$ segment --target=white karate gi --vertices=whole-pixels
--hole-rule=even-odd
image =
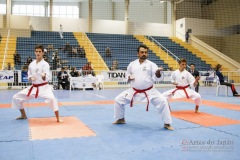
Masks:
[[[37,64],[35,59],[34,61],[30,63],[28,71],[28,78],[33,77],[34,77],[37,79],[33,81],[32,84],[38,84],[47,83],[49,79],[50,69],[49,65],[46,61],[42,60],[39,62]],[[27,96],[31,86],[28,87],[17,93],[13,96],[12,103],[12,108],[23,109],[23,102],[27,100],[34,99],[37,92],[37,87],[33,87],[33,88],[29,97]],[[58,104],[57,100],[54,96],[52,87],[48,84],[41,86],[38,87],[39,93],[38,92],[38,97],[45,98],[45,101],[54,111],[58,111]],[[46,73],[46,79],[45,82],[42,78],[42,73]]]
[[[192,75],[191,73],[186,70],[183,70],[181,73],[179,69],[172,73],[171,78],[172,83],[176,82],[177,84],[178,82],[177,86],[182,87],[190,85],[192,87],[190,88],[195,88],[194,85],[195,79]],[[173,98],[173,99],[182,98],[186,97],[186,95],[183,89],[178,89],[177,91],[174,87],[174,89],[169,90],[161,94],[168,99]],[[190,99],[194,100],[195,104],[199,106],[201,103],[201,95],[188,87],[185,89]],[[171,93],[175,90],[176,90],[174,93],[175,94]]]
[[[127,69],[127,76],[133,76],[135,79],[131,81],[131,87],[134,87],[126,90],[119,95],[115,98],[114,111],[114,116],[116,120],[124,118],[125,109],[125,105],[130,103],[132,98],[135,91],[133,88],[135,88],[139,90],[143,90],[148,88],[154,85],[154,81],[158,80],[157,79],[155,75],[155,73],[158,68],[156,64],[148,60],[145,60],[141,65],[138,59],[130,63]],[[168,105],[167,98],[163,97],[154,87],[146,91],[150,104],[151,103],[158,109],[160,116],[165,124],[169,124],[173,122],[170,115],[170,111]],[[146,97],[144,93],[137,93],[134,97],[134,101],[139,101],[146,100]]]

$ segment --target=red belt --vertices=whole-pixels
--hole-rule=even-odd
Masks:
[[[32,85],[27,95],[29,97],[32,91],[33,87],[37,87],[37,89],[35,97],[36,99],[38,96],[39,91],[38,87],[43,86],[49,83],[47,82],[39,84],[32,84]]]
[[[151,89],[154,87],[152,86],[148,88],[143,90],[139,90],[135,88],[132,88],[135,90],[135,94],[134,92],[133,96],[131,100],[130,107],[134,106],[133,105],[133,97],[138,93],[144,93],[146,97],[148,102],[147,101],[147,106],[146,111],[148,111],[149,101],[146,91]]]
[[[187,98],[189,99],[189,97],[187,93],[186,88],[187,88],[191,85],[189,85],[185,86],[181,87],[183,86],[176,86],[176,89],[171,93],[173,94],[178,90],[184,90],[185,93]]]

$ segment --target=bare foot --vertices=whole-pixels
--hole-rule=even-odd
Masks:
[[[21,117],[17,117],[16,120],[28,119],[27,118],[26,116],[19,116]]]
[[[65,122],[61,119],[58,119],[57,122],[61,123]]]

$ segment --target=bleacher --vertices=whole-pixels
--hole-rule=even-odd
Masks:
[[[196,67],[196,69],[201,71],[205,71],[210,69],[210,65],[208,64],[206,64],[206,62],[201,60],[201,59],[197,57],[186,49],[170,40],[168,37],[161,37],[153,36],[154,39],[161,44],[168,50],[172,52],[174,54],[179,58],[183,58],[187,59],[188,65],[191,65],[189,64],[194,63]],[[162,46],[161,48],[166,51]],[[169,55],[173,57],[171,54]]]
[[[87,35],[99,53],[102,57],[109,68],[111,68],[113,60],[117,60],[118,62],[118,69],[122,70],[126,70],[129,63],[134,60],[138,58],[137,55],[137,48],[141,43],[131,35],[111,34],[90,33],[87,33]],[[149,55],[148,59],[154,62],[159,66],[163,66],[164,68],[168,68],[168,65],[166,64],[161,60],[150,50],[149,51]],[[106,48],[109,47],[111,51],[111,57],[106,57]]]
[[[61,65],[66,66],[76,66],[78,70],[79,69],[83,67],[87,62],[87,58],[73,58],[67,53],[63,53],[63,49],[67,42],[73,47],[77,46],[79,44],[78,43],[74,36],[72,32],[64,32],[63,36],[65,38],[61,39],[58,32],[40,31],[32,31],[31,33],[31,37],[29,38],[23,38],[21,37],[17,38],[17,44],[16,49],[20,55],[21,57],[21,65],[16,65],[15,68],[17,69],[21,69],[22,65],[26,62],[28,57],[32,57],[34,59],[35,57],[34,52],[34,48],[36,44],[43,44],[46,49],[48,45],[53,45],[54,49],[58,49],[60,58],[64,62],[66,62]],[[52,55],[54,51],[54,50],[48,54],[48,58],[51,67],[53,66]]]

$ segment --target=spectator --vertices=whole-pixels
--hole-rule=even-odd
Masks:
[[[72,48],[72,58],[76,58],[77,56],[77,47],[78,46]]]
[[[76,67],[73,67],[71,72],[70,73],[71,76],[74,77],[79,77],[80,75],[78,71],[77,72]]]
[[[29,65],[32,61],[32,58],[29,56],[27,60],[27,62]]]
[[[190,66],[190,70],[189,71],[193,76],[196,80],[197,77],[199,77],[199,70],[198,72],[195,68],[195,64],[191,63]],[[195,88],[195,90],[198,94],[199,88],[199,82],[197,82],[197,84]]]
[[[28,65],[30,64],[25,63],[24,64],[21,69],[23,71],[27,72],[28,70]]]
[[[240,96],[236,90],[234,84],[229,83],[224,81],[224,77],[221,71],[222,71],[222,65],[218,64],[216,67],[216,75],[217,75],[219,79],[220,85],[225,85],[231,88],[233,96],[239,97]]]
[[[14,57],[14,64],[16,65],[20,65],[21,63],[21,58],[20,54],[16,51],[15,50]]]
[[[0,33],[0,42],[1,44],[2,37]]]
[[[61,24],[60,25],[60,31],[59,29],[60,38],[63,39],[63,28]]]
[[[85,58],[86,56],[85,50],[84,47],[81,47],[80,57]]]
[[[106,49],[106,57],[111,57],[112,56],[111,53],[110,48],[108,46]]]
[[[68,75],[67,72],[66,72],[64,67],[63,66],[60,72],[59,71],[57,76],[58,78],[58,90],[60,88],[60,84],[61,85],[63,89],[69,89],[69,84],[70,84],[68,79]]]
[[[112,70],[117,70],[118,68],[118,61],[115,59],[112,63]]]
[[[54,50],[54,49],[53,45],[48,45],[47,48],[47,53],[51,53],[49,52]]]
[[[85,75],[92,74],[92,76],[95,76],[93,69],[91,65],[91,62],[88,62],[82,69],[82,74]]]
[[[72,46],[68,43],[70,42],[67,42],[64,48],[64,53],[66,53],[66,52],[70,54],[72,53]]]
[[[7,66],[4,67],[4,70],[15,70],[15,68],[11,66],[11,65],[10,61],[7,65]]]
[[[190,36],[188,30],[185,35],[186,44],[187,43],[188,43],[189,38]]]

